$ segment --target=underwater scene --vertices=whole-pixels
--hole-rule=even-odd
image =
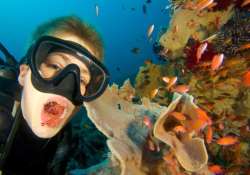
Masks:
[[[51,165],[57,174],[61,174],[60,168],[63,166],[66,171],[62,174],[75,175],[250,175],[250,0],[82,0],[68,1],[64,0],[52,1],[24,1],[10,0],[0,2],[0,17],[1,21],[0,36],[0,42],[20,61],[26,51],[30,36],[33,31],[40,23],[56,17],[71,15],[77,16],[91,25],[100,33],[104,44],[104,64],[108,69],[110,76],[109,85],[103,94],[95,100],[85,104],[81,110],[70,122],[66,128],[71,137],[61,140]]]

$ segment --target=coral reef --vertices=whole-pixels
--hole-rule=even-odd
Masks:
[[[139,72],[136,77],[136,82],[137,82],[135,86],[136,92],[137,95],[147,97],[151,99],[151,92],[156,88],[161,85],[161,82],[159,81],[162,76],[161,69],[162,66],[160,65],[156,65],[150,62],[146,64],[145,65],[144,67],[140,67]],[[140,91],[137,91],[138,90]]]
[[[85,103],[85,106],[88,112],[88,116],[89,116],[91,120],[102,133],[107,136],[108,140],[107,141],[108,146],[116,160],[118,160],[121,167],[121,174],[146,174],[142,169],[141,165],[143,145],[147,135],[148,135],[148,131],[145,127],[143,130],[143,126],[142,120],[138,120],[138,116],[139,117],[145,116],[147,111],[141,105],[137,105],[123,99],[119,95],[117,86],[113,86],[108,88],[104,94],[99,98],[93,102]],[[151,104],[148,106],[152,111],[161,112],[161,107],[155,104]],[[154,116],[158,114],[154,114]],[[142,128],[135,128],[140,127]]]
[[[250,20],[248,12],[243,11],[239,10],[236,10],[235,13],[229,21],[224,25],[222,29],[218,34],[217,36],[213,42],[218,53],[219,52],[223,53],[228,57],[232,57],[237,55],[238,54],[242,54],[242,52],[246,52],[248,50],[239,50],[240,46],[247,44],[250,42]]]
[[[176,85],[187,85],[189,89],[188,93],[193,96],[196,104],[207,113],[211,120],[211,124],[202,129],[201,133],[196,136],[200,139],[204,139],[209,159],[208,164],[208,169],[212,172],[219,174],[229,174],[236,175],[249,173],[250,160],[247,155],[250,151],[249,133],[249,118],[250,110],[249,85],[250,77],[245,75],[250,71],[250,65],[249,22],[250,18],[248,5],[243,7],[241,5],[245,1],[220,1],[217,5],[208,10],[203,10],[198,13],[224,13],[230,9],[232,13],[228,13],[223,23],[216,28],[219,18],[214,18],[214,20],[202,27],[209,30],[207,35],[203,37],[198,36],[189,37],[182,44],[181,50],[171,48],[179,45],[173,45],[171,40],[165,40],[167,43],[162,42],[163,37],[171,38],[180,30],[187,30],[186,27],[180,28],[178,24],[185,24],[182,22],[189,18],[184,15],[179,19],[180,23],[173,21],[179,11],[192,11],[194,14],[198,10],[182,9],[185,4],[197,1],[174,1],[176,7],[168,31],[162,36],[156,49],[159,57],[166,62],[161,66],[161,72],[167,72],[160,78],[174,76],[178,77]],[[216,54],[223,54],[224,56],[221,62],[217,62],[218,66],[218,70],[212,70],[212,63]],[[174,121],[169,119],[170,121],[179,125],[176,129],[180,132],[187,132],[185,127],[185,122]],[[167,89],[169,82],[158,86],[168,94],[165,98],[171,99],[171,89]],[[173,149],[169,140],[173,139],[173,135],[169,135],[165,130],[168,145]],[[173,174],[179,171],[177,167],[170,173]],[[206,45],[205,49],[201,51],[202,45]],[[196,15],[196,18],[202,19],[202,16]],[[136,89],[136,93],[139,93],[141,89]],[[169,124],[167,128],[174,127]],[[199,125],[198,119],[195,126]],[[193,21],[188,25],[194,25]],[[166,107],[170,103],[165,103]],[[196,55],[200,55],[199,59]]]
[[[214,49],[212,44],[206,41],[202,43],[201,43],[198,41],[193,41],[191,45],[186,47],[184,50],[184,51],[186,55],[186,62],[187,68],[192,70],[196,68],[197,64],[198,65],[202,62],[211,61],[213,56],[216,53]],[[206,50],[204,52],[199,59],[199,62],[196,57],[198,49],[202,44],[207,44]]]
[[[193,38],[201,40],[204,40],[212,35],[216,33],[217,29],[224,25],[231,17],[234,11],[232,7],[231,7],[224,11],[206,12],[202,12],[202,15],[198,15],[198,12],[194,10],[184,9],[180,6],[174,13],[170,22],[171,24],[165,34],[162,35],[159,41],[164,48],[168,50],[167,54],[169,58],[174,58],[178,57],[183,56],[183,50],[187,43],[189,38]]]
[[[189,83],[190,88],[190,92],[195,98],[198,104],[211,113],[218,117],[222,115],[236,114],[234,111],[234,105],[237,100],[241,96],[240,93],[243,89],[240,88],[241,87],[243,88],[241,78],[244,72],[249,68],[250,64],[249,59],[243,59],[240,57],[231,58],[225,61],[224,64],[221,68],[216,75],[211,75],[209,70],[204,69],[199,71],[197,74],[193,74]],[[206,89],[206,91],[203,90]]]
[[[133,88],[128,79],[120,89],[117,85],[110,86],[101,97],[94,101],[85,104],[89,118],[95,125],[107,138],[107,143],[110,153],[106,161],[88,169],[71,171],[72,174],[79,172],[83,174],[119,174],[126,175],[130,174],[137,175],[152,174],[157,175],[198,174],[226,174],[237,175],[250,173],[250,160],[249,156],[250,150],[250,88],[250,59],[249,28],[250,16],[248,10],[250,3],[241,0],[231,1],[224,0],[220,1],[214,0],[215,4],[206,5],[198,3],[207,3],[211,1],[172,0],[173,15],[168,30],[160,37],[159,44],[153,48],[165,62],[158,65],[148,61],[141,67],[136,77],[135,88]]]
[[[246,73],[250,70],[249,37],[249,13],[245,9],[241,9],[237,4],[242,2],[237,1],[235,11],[230,20],[223,26],[214,31],[215,34],[204,40],[203,38],[189,39],[185,48],[188,52],[177,59],[169,62],[166,66],[176,65],[179,59],[183,59],[185,63],[181,68],[186,72],[177,78],[183,80],[183,83],[189,85],[189,92],[194,98],[196,103],[210,115],[212,122],[211,126],[204,129],[205,141],[209,159],[208,166],[209,170],[221,174],[245,174],[249,173],[250,160],[247,155],[249,152],[249,103],[250,105],[248,80],[243,80]],[[224,59],[218,70],[212,72],[211,65],[213,57],[219,53],[224,53]],[[202,44],[207,42],[207,46],[201,57],[197,62],[197,55],[198,49]],[[172,58],[170,54],[165,54],[165,59],[169,60]],[[219,8],[213,8],[218,12]],[[219,142],[222,137],[223,143]],[[160,56],[163,57],[162,53]]]
[[[172,169],[167,166],[164,162],[167,154],[172,154],[170,149],[174,148],[173,156],[176,156],[178,161],[176,164],[180,173],[184,169],[201,174],[205,172],[210,174],[206,167],[207,159],[207,155],[203,139],[195,138],[189,134],[187,138],[180,141],[178,140],[177,136],[171,136],[162,140],[162,138],[159,131],[162,119],[166,118],[166,114],[172,111],[180,100],[183,99],[183,110],[188,111],[193,108],[196,108],[192,101],[192,97],[185,95],[176,94],[173,101],[168,108],[151,102],[148,98],[143,98],[141,105],[135,104],[130,101],[124,99],[118,95],[124,93],[124,88],[129,86],[125,82],[123,87],[119,89],[116,85],[109,87],[102,96],[93,102],[89,102],[84,104],[87,110],[88,115],[97,128],[107,137],[107,145],[111,152],[109,158],[101,163],[91,168],[71,171],[69,174],[115,174],[113,175],[120,174],[125,175],[134,174],[138,175],[153,174],[163,175],[167,172],[171,173]],[[195,150],[191,147],[194,143],[196,145]],[[131,92],[128,88],[126,92]],[[176,146],[174,146],[174,142],[176,142]]]

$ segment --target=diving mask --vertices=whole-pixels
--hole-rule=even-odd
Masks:
[[[85,101],[91,101],[95,99],[101,95],[107,87],[109,79],[109,74],[107,70],[101,62],[96,58],[86,49],[80,45],[72,41],[68,41],[53,37],[49,36],[43,36],[31,47],[28,53],[28,63],[32,71],[31,80],[34,87],[41,92],[58,94],[67,98],[76,105],[81,105]]]

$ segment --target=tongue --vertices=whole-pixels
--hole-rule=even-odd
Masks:
[[[62,119],[62,117],[61,117],[64,111],[65,107],[61,105],[54,101],[50,102],[49,101],[46,105],[45,103],[42,113],[42,125],[46,125],[50,127],[55,127],[59,125]]]
[[[50,102],[48,103],[44,106],[45,113],[46,112],[54,116],[58,116],[62,115],[63,112],[65,108],[63,108],[65,107],[60,105],[56,102]]]

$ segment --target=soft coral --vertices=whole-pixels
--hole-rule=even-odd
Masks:
[[[202,44],[202,42],[196,41],[196,40],[192,42],[192,45],[188,46],[184,49],[184,53],[186,54],[186,64],[187,68],[192,69],[190,70],[195,70],[196,67],[200,62],[211,61],[213,57],[216,53],[214,49],[212,44],[206,41],[204,42],[203,43],[207,42],[207,47],[203,54],[202,55],[198,63],[197,60],[196,55],[198,47]]]
[[[230,5],[234,4],[236,7],[241,8],[248,8],[250,5],[250,4],[245,6],[246,7],[241,7],[241,4],[245,1],[243,0],[215,0],[214,2],[218,4],[211,9],[216,10],[226,10]]]

